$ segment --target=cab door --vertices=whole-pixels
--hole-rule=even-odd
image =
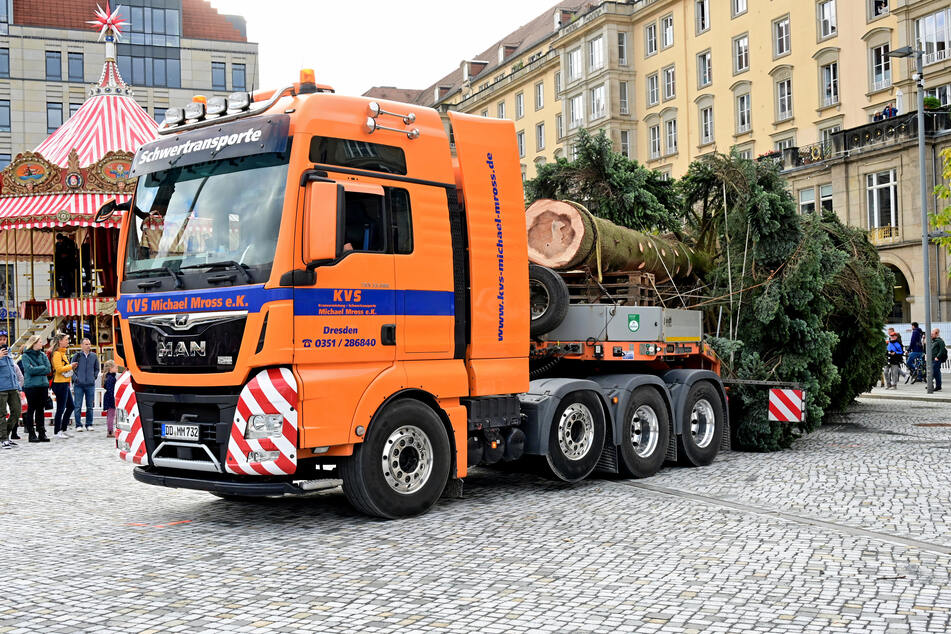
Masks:
[[[338,183],[338,210],[327,209],[338,216],[338,257],[315,268],[315,284],[294,287],[294,322],[295,360],[302,382],[301,447],[325,446],[349,442],[350,423],[358,403],[368,387],[383,373],[394,370],[396,348],[394,344],[396,304],[394,257],[389,248],[385,220],[385,201],[382,187],[348,182]],[[306,190],[303,214],[308,208]],[[311,229],[303,222],[304,234]]]

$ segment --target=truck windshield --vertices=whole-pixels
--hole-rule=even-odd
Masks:
[[[134,200],[133,217],[126,249],[125,274],[131,277],[167,274],[166,267],[176,272],[185,267],[196,268],[225,261],[267,273],[273,260],[281,217],[288,167],[287,152],[279,154],[265,154],[209,162],[147,174],[139,179]]]

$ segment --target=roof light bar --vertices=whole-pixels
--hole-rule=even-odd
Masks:
[[[223,115],[228,109],[228,103],[226,98],[217,96],[208,99],[206,109],[207,117]]]

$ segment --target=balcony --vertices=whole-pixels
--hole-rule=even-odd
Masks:
[[[876,92],[885,90],[891,87],[892,84],[890,75],[886,75],[878,78],[873,81],[871,89],[871,92]]]
[[[894,226],[885,226],[883,227],[875,228],[868,230],[868,240],[874,245],[878,246],[897,243],[901,241],[901,233],[899,228]]]
[[[923,57],[923,65],[927,66],[928,65],[942,61],[949,58],[949,49],[941,49],[930,53],[926,53]]]

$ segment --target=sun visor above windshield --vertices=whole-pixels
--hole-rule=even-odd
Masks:
[[[135,156],[131,172],[132,178],[148,173],[215,160],[258,154],[283,152],[287,147],[290,117],[284,114],[257,117],[191,131],[145,144],[141,146]]]

